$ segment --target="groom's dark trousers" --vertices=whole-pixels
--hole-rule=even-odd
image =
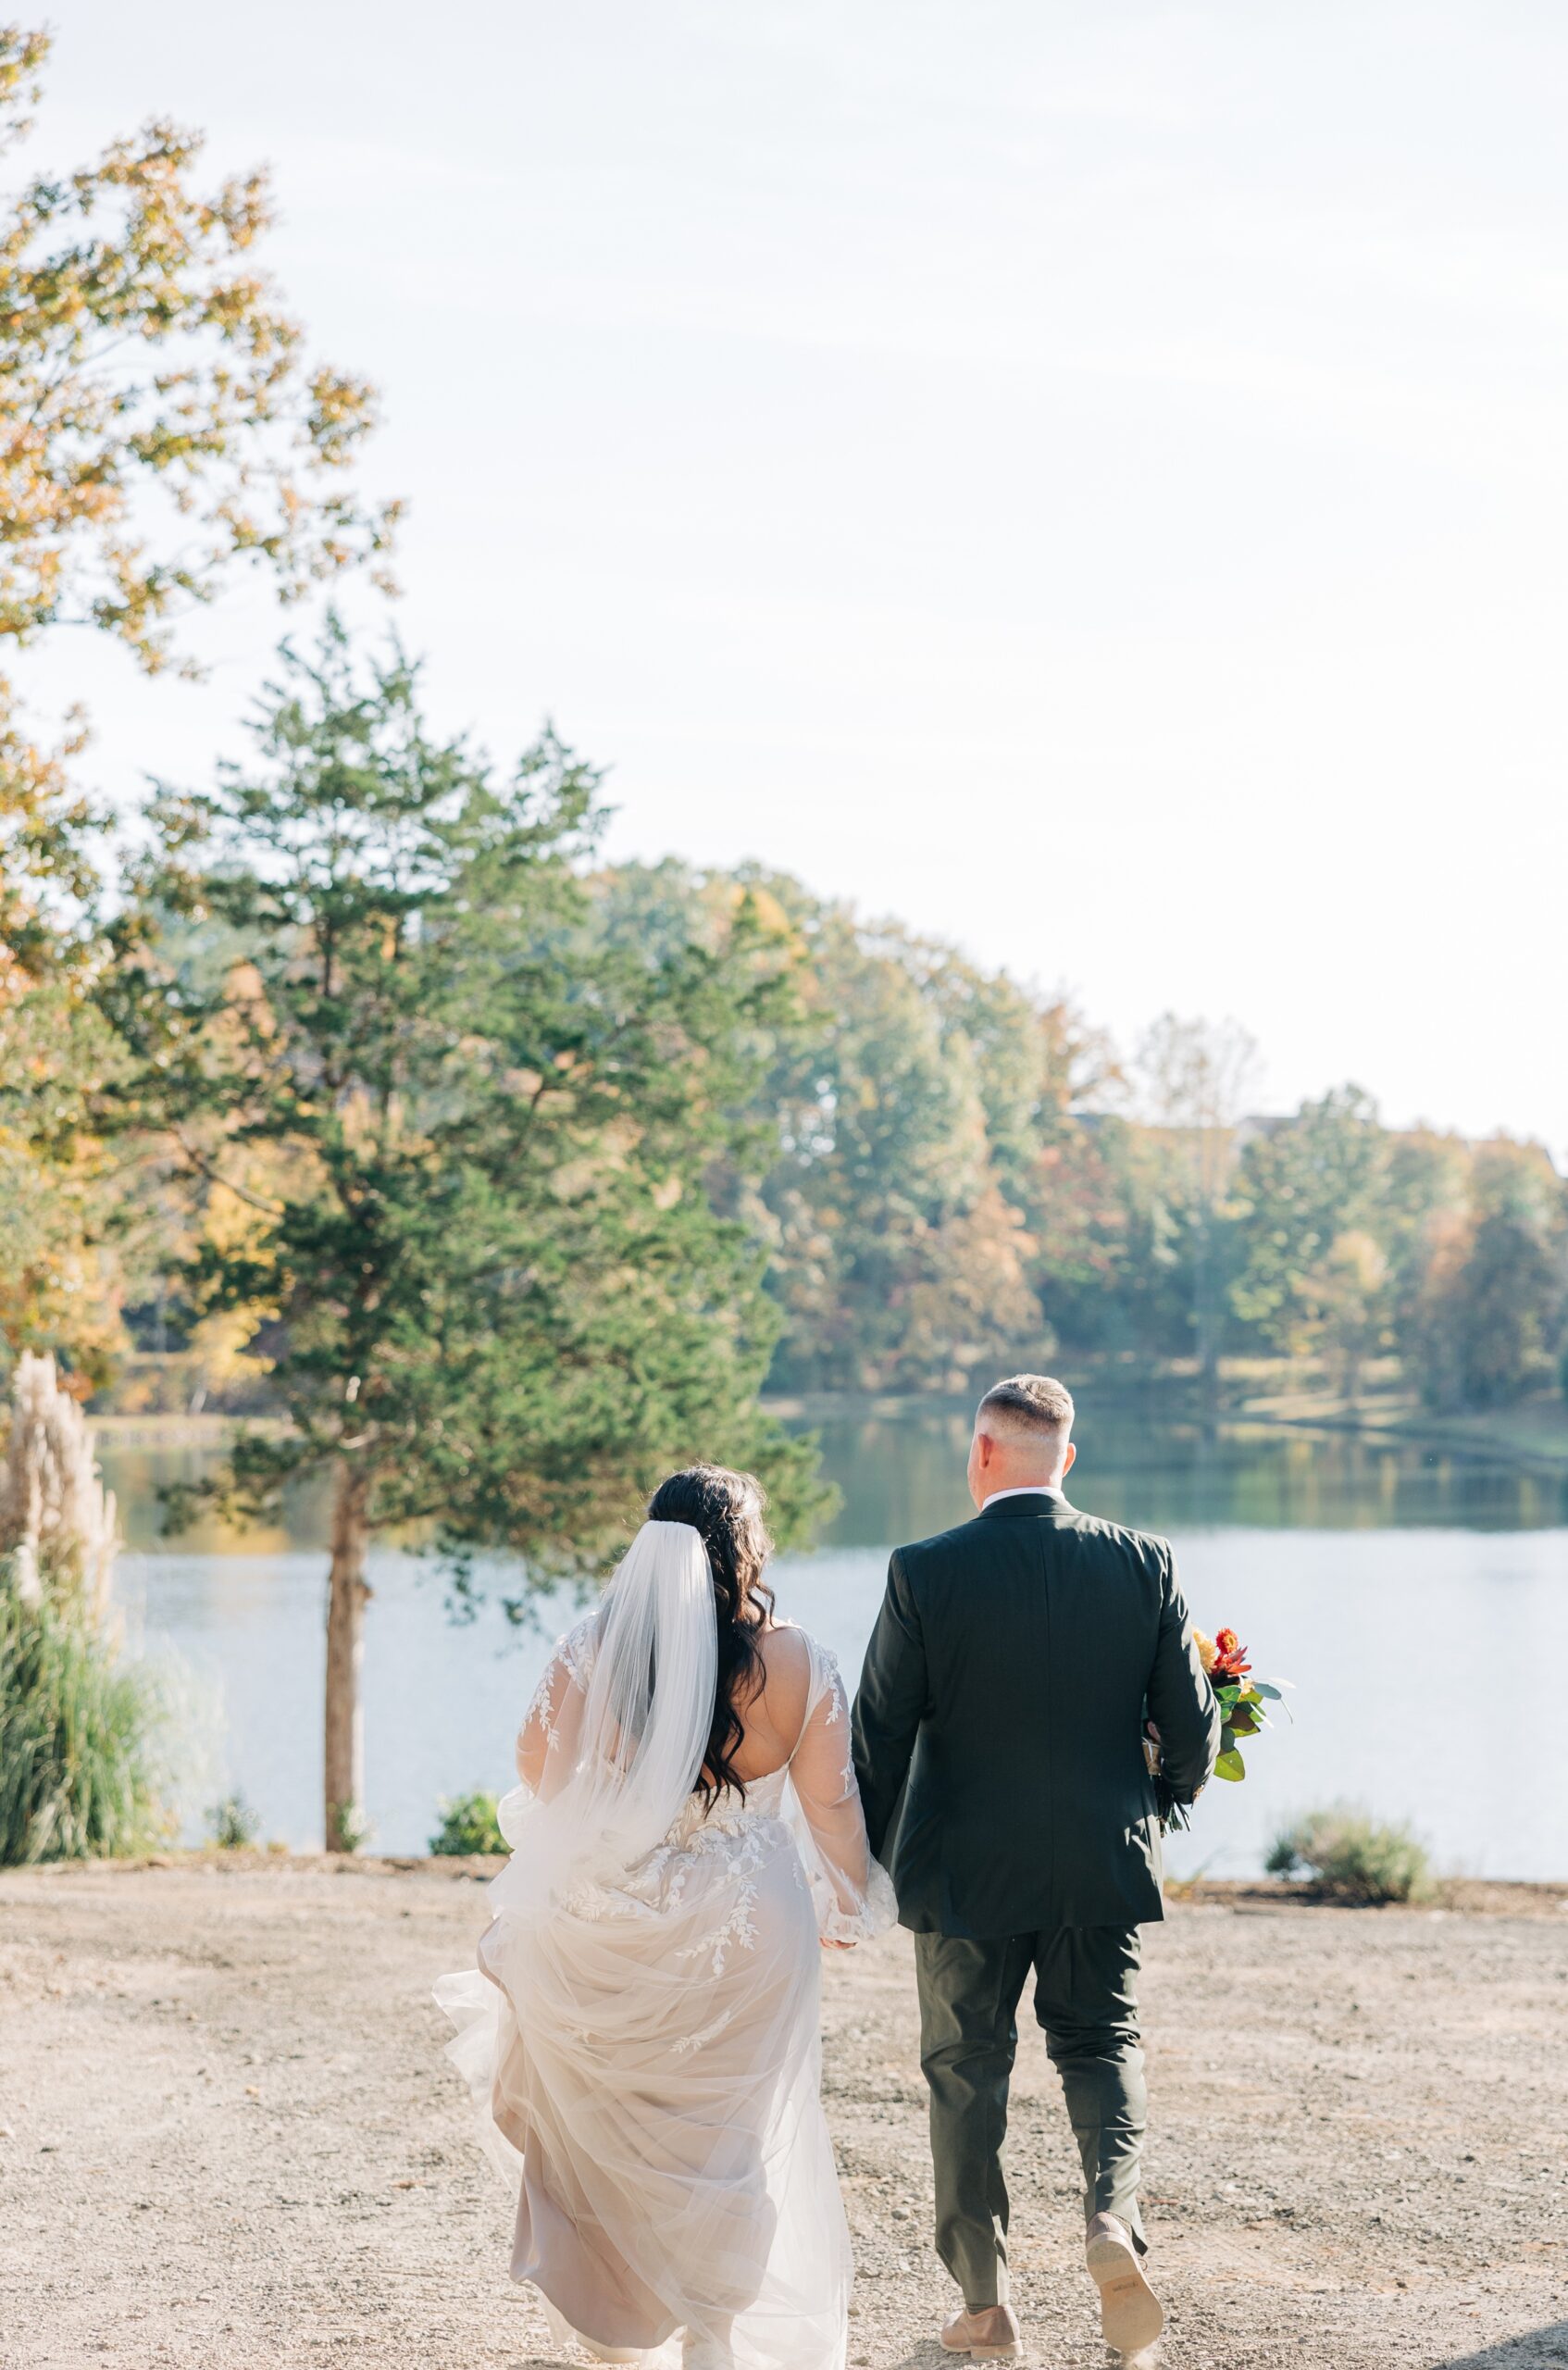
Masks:
[[[915,1932],[924,2069],[929,2084],[939,2252],[974,2310],[1005,2299],[1008,2202],[1002,2162],[1018,2008],[1027,1987],[1062,2083],[1084,2171],[1086,2214],[1115,2213],[1144,2243],[1137,2193],[1146,2097],[1136,1993],[1141,1925],[1162,1917],[1159,1822],[1141,1743],[1146,1717],[1160,1727],[1167,1780],[1187,1800],[1208,1778],[1219,1744],[1220,1715],[1198,1658],[1168,1544],[1077,1513],[1057,1493],[1037,1491],[993,1500],[975,1522],[895,1553],[853,1713],[854,1755],[872,1848],[892,1869],[902,1922]]]
[[[922,2063],[929,2089],[938,2252],[973,2310],[1005,2301],[1004,2272],[1009,2204],[1003,2172],[1003,2151],[1020,1998],[1032,1981],[1034,2012],[1060,2076],[1083,2167],[1087,2211],[1115,2213],[1143,2244],[1138,2191],[1146,2096],[1136,1994],[1140,1943],[1138,1927],[1068,1927],[984,1941],[922,1931],[915,1940],[920,2010]]]

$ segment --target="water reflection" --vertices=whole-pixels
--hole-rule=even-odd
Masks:
[[[197,1555],[271,1556],[292,1549],[325,1547],[330,1533],[330,1488],[325,1477],[315,1477],[288,1488],[278,1514],[255,1526],[235,1526],[206,1508],[177,1534],[167,1530],[160,1493],[176,1484],[193,1486],[213,1476],[221,1461],[217,1451],[202,1446],[154,1447],[118,1444],[112,1435],[98,1437],[98,1457],[108,1485],[117,1494],[122,1535],[128,1547],[136,1551],[170,1549]]]
[[[1553,1671],[1568,1661],[1568,1478],[1400,1443],[1257,1426],[1206,1429],[1085,1406],[1071,1495],[1084,1508],[1172,1536],[1197,1615],[1209,1628],[1232,1620],[1255,1649],[1261,1668],[1296,1680],[1298,1724],[1257,1749],[1245,1788],[1212,1787],[1195,1836],[1174,1852],[1175,1865],[1255,1871],[1276,1825],[1308,1803],[1356,1794],[1382,1815],[1412,1818],[1447,1867],[1504,1877],[1568,1874],[1568,1827],[1553,1722],[1516,1725],[1500,1752],[1474,1720],[1476,1640],[1505,1633],[1513,1667]],[[271,1833],[300,1846],[318,1843],[326,1507],[320,1485],[295,1491],[270,1528],[236,1536],[211,1519],[175,1541],[159,1535],[156,1487],[208,1469],[201,1452],[109,1448],[105,1457],[131,1548],[122,1563],[120,1595],[150,1648],[174,1647],[223,1704],[227,1758],[220,1783],[242,1786]],[[554,1630],[572,1617],[569,1599],[543,1606],[540,1629],[518,1638],[491,1603],[469,1627],[454,1627],[434,1566],[384,1540],[374,1551],[365,1677],[368,1805],[383,1849],[423,1849],[440,1794],[508,1783],[512,1740]],[[815,1553],[781,1557],[776,1570],[782,1609],[821,1635],[853,1678],[880,1595],[889,1547],[966,1518],[967,1409],[924,1407],[909,1412],[806,1410],[843,1502]],[[1368,1716],[1367,1671],[1380,1675],[1378,1715]]]
[[[1078,1456],[1068,1491],[1076,1505],[1112,1519],[1160,1532],[1228,1527],[1327,1529],[1440,1527],[1481,1530],[1533,1529],[1568,1525],[1568,1473],[1530,1470],[1489,1457],[1339,1432],[1256,1424],[1202,1425],[1155,1420],[1082,1405],[1076,1431]],[[843,1509],[828,1532],[827,1543],[862,1544],[923,1536],[967,1517],[971,1510],[963,1478],[971,1413],[956,1406],[818,1421],[826,1471],[843,1493]]]
[[[1517,1466],[1493,1457],[1334,1431],[1241,1423],[1214,1427],[1142,1418],[1123,1409],[1097,1410],[1090,1403],[1080,1409],[1071,1497],[1085,1510],[1156,1532],[1213,1527],[1330,1529],[1442,1527],[1483,1530],[1545,1528],[1568,1524],[1568,1474]],[[826,1476],[837,1485],[843,1503],[817,1543],[822,1546],[882,1544],[924,1536],[969,1516],[964,1468],[971,1416],[968,1406],[939,1404],[863,1414],[808,1404],[789,1418],[794,1428],[817,1432]],[[277,1517],[253,1528],[238,1529],[207,1512],[176,1538],[164,1532],[157,1491],[175,1482],[194,1483],[214,1470],[214,1453],[202,1448],[119,1447],[110,1440],[100,1446],[101,1463],[118,1497],[128,1545],[224,1555],[262,1555],[324,1547],[329,1534],[328,1487],[320,1477],[292,1487]]]

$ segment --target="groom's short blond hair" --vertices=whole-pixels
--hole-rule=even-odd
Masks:
[[[1075,1414],[1074,1401],[1066,1387],[1054,1378],[1023,1373],[1000,1381],[987,1391],[977,1409],[977,1426],[991,1436],[1012,1441],[1048,1433],[1063,1443],[1070,1434]]]

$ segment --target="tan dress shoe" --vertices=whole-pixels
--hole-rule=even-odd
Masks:
[[[940,2343],[948,2352],[966,2355],[975,2362],[1017,2359],[1021,2351],[1018,2322],[1010,2306],[1002,2304],[992,2307],[962,2311],[952,2317],[942,2328]]]
[[[1130,2231],[1117,2217],[1099,2213],[1089,2222],[1087,2239],[1088,2268],[1100,2291],[1102,2332],[1107,2345],[1126,2355],[1136,2355],[1157,2341],[1165,2323],[1163,2309],[1145,2276]]]

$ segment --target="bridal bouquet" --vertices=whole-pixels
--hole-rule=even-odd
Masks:
[[[1282,1701],[1285,1683],[1253,1678],[1251,1666],[1234,1629],[1222,1628],[1213,1639],[1195,1628],[1193,1635],[1200,1660],[1214,1690],[1223,1718],[1221,1748],[1213,1774],[1230,1782],[1242,1782],[1247,1773],[1238,1740],[1258,1735],[1269,1723],[1266,1703]],[[1189,1828],[1188,1806],[1178,1802],[1161,1775],[1159,1751],[1157,1744],[1146,1748],[1155,1783],[1162,1830]]]

